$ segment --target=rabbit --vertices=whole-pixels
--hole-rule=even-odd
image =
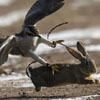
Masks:
[[[51,64],[50,67],[47,67],[41,66],[37,68],[34,68],[30,67],[30,65],[26,68],[26,72],[27,76],[31,79],[32,82],[35,86],[36,93],[37,92],[41,90],[41,87],[47,87],[60,86],[64,85],[77,83],[78,84],[91,84],[96,83],[96,84],[100,83],[100,81],[98,79],[92,78],[91,79],[90,75],[97,72],[97,68],[94,60],[91,59],[85,49],[81,42],[77,42],[77,49],[79,50],[75,50],[70,47],[68,47],[65,45],[63,45],[67,47],[66,48],[71,55],[80,61],[80,63],[78,64],[70,64],[66,63],[62,64],[58,63],[60,64]],[[51,72],[51,68],[54,67],[58,67],[59,70],[55,71],[54,76]]]
[[[13,43],[15,45],[12,45],[11,41],[8,40],[8,38],[0,39],[0,59],[4,59],[5,60],[0,60],[0,65],[4,64],[7,61],[8,57],[9,54],[16,55],[20,55],[24,57],[29,57],[34,59],[38,62],[44,66],[48,66],[49,65],[48,62],[43,59],[35,53],[36,50],[39,44],[43,43],[53,48],[55,48],[57,43],[55,42],[57,41],[54,41],[52,42],[46,39],[42,36],[38,33],[40,33],[37,27],[36,28],[36,23],[46,17],[55,12],[61,8],[62,8],[65,3],[64,4],[64,0],[37,0],[32,6],[27,13],[24,20],[24,23],[23,23],[21,32],[15,34],[14,37],[15,41],[13,41]],[[8,50],[8,52],[4,52],[3,55],[2,52],[3,50],[6,51]],[[8,36],[10,37],[14,36],[12,35]],[[11,39],[13,40],[13,38]],[[9,44],[9,48],[8,46]],[[2,53],[2,56],[1,55]]]

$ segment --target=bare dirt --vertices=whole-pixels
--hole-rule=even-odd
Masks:
[[[48,99],[46,100],[53,99],[64,99],[78,97],[82,96],[95,95],[99,95],[98,97],[90,98],[86,99],[89,100],[100,100],[100,84],[84,85],[75,84],[71,84],[64,86],[48,88],[41,88],[43,89],[39,92],[35,92],[34,87],[21,88],[17,88],[10,86],[12,85],[14,81],[12,79],[10,82],[5,84],[0,87],[0,100],[41,100]],[[56,13],[44,19],[40,22],[39,22],[37,26],[39,27],[41,33],[46,33],[54,26],[65,21],[71,22],[67,25],[61,27],[56,30],[57,31],[68,29],[82,28],[95,27],[99,27],[100,25],[100,2],[98,3],[91,1],[89,5],[87,6],[80,7],[79,9],[72,9],[71,6],[72,2],[73,4],[73,0],[66,0],[65,3],[66,3],[64,7]],[[6,7],[2,6],[0,8],[0,16],[3,16],[13,11],[21,10],[23,9],[28,10],[32,4],[33,4],[34,0],[21,0],[19,3],[19,0],[15,0],[15,2],[9,6]],[[74,59],[71,55],[66,52],[64,53],[59,53],[45,54],[40,56],[44,58],[44,59],[51,63],[63,63],[67,62],[74,63],[78,62],[78,61]],[[23,21],[23,19],[9,26],[5,27],[0,27],[0,37],[4,37],[8,35],[13,34],[20,31]],[[12,70],[10,74],[13,72],[21,73],[21,74],[25,75],[26,62],[28,64],[33,60],[31,59],[22,58],[22,59],[19,64],[19,67],[16,68],[16,65],[11,65],[3,67],[1,66],[4,70],[9,69],[11,69]],[[94,60],[95,60],[97,65],[98,71],[100,74],[100,52],[89,52],[89,53]],[[94,44],[98,43],[98,40],[93,41],[93,45]],[[17,84],[14,85],[18,85],[18,82]],[[3,84],[4,83],[0,83],[1,84]]]

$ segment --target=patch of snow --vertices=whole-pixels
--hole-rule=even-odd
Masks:
[[[12,87],[19,88],[24,87],[22,88],[30,87],[34,87],[34,86],[31,81],[27,76],[28,75],[15,73],[11,75],[6,75],[0,76],[0,86],[3,86],[1,85],[11,82],[9,81],[13,81]],[[95,78],[100,79],[100,74],[95,74],[91,75],[91,77]],[[18,86],[17,84],[18,82]],[[76,98],[75,100],[77,100]],[[73,99],[72,98],[72,100],[73,100]]]
[[[17,12],[12,12],[5,16],[0,16],[0,27],[3,27],[8,26],[21,19],[24,18],[24,17],[26,13],[25,11],[15,11]]]
[[[64,43],[65,44],[69,46],[76,46],[77,41],[79,41],[84,40],[84,44],[87,44],[85,45],[89,44],[90,45],[86,46],[86,49],[90,51],[100,51],[100,47],[99,43],[96,45],[94,45],[90,44],[90,41],[94,39],[100,39],[100,28],[90,28],[86,29],[76,29],[64,31],[56,33],[50,35],[50,39],[53,41],[54,40],[65,40]],[[55,51],[59,52],[63,52],[66,50],[62,47],[64,46],[59,45],[55,48],[54,49],[47,46],[43,44],[41,44],[40,46],[39,44],[38,50],[37,48],[36,53],[41,54],[45,54],[50,53],[50,52],[55,50]],[[46,34],[45,33],[44,38],[46,38]]]
[[[96,78],[100,80],[100,74],[92,74],[91,77]]]
[[[18,61],[19,63],[22,57],[18,56],[9,55],[9,57],[6,63],[5,63],[1,66],[3,66],[16,65],[16,63],[18,67]]]
[[[33,83],[30,81],[23,81],[23,83],[17,84],[19,85],[14,88],[23,88],[34,87]]]
[[[23,79],[27,78],[27,76],[22,74],[15,74],[13,75],[6,75],[0,76],[0,82],[6,82],[12,80],[16,80]]]
[[[93,97],[97,97],[100,96],[100,95],[91,95],[87,96],[84,96],[71,98],[63,99],[51,99],[54,100],[89,100],[95,98]]]
[[[8,6],[9,5],[13,2],[15,1],[13,0],[0,0],[0,6]]]
[[[72,9],[75,10],[79,9],[81,7],[85,7],[91,4],[100,2],[100,0],[73,0],[72,4],[71,5]]]

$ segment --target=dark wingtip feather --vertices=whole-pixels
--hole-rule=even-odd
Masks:
[[[35,24],[40,20],[53,13],[60,9],[64,4],[64,0],[37,0],[30,9],[27,14],[24,21],[24,25],[28,26],[29,25],[34,25]]]

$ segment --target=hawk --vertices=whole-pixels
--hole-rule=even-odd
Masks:
[[[64,0],[37,0],[32,6],[29,10],[25,17],[24,24],[23,23],[21,32],[18,33],[14,35],[11,35],[5,38],[1,39],[0,40],[0,65],[4,64],[7,60],[8,58],[8,54],[16,55],[20,55],[24,57],[30,57],[34,59],[38,62],[45,66],[48,65],[48,62],[47,62],[39,56],[34,52],[40,43],[43,43],[54,48],[55,46],[56,48],[57,41],[52,41],[54,42],[49,41],[41,36],[38,29],[35,25],[37,22],[49,15],[55,12],[59,9],[64,5]]]

